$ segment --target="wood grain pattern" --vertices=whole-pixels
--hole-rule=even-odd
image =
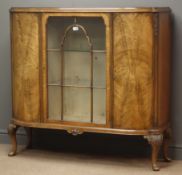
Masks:
[[[150,128],[152,123],[152,103],[153,71],[153,65],[152,61],[153,57],[153,38],[152,19],[152,15],[143,13],[144,14],[132,13],[124,14],[120,13],[116,13],[114,17],[114,108],[114,128],[137,129],[143,129]]]
[[[17,13],[12,15],[12,21],[12,67],[13,89],[13,111],[14,117],[20,120],[25,121],[40,121],[40,107],[39,102],[40,100],[39,87],[39,40],[38,15],[29,13],[30,14],[24,13]]]

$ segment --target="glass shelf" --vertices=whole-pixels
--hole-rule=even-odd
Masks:
[[[86,50],[64,50],[64,52],[89,52],[90,54],[90,51]],[[61,49],[47,49],[47,52],[61,52]],[[106,53],[106,50],[92,50],[93,53]]]
[[[106,87],[97,87],[91,86],[93,87],[89,86],[82,86],[72,85],[68,85],[54,84],[48,84],[48,86],[56,86],[65,87],[69,87],[82,88],[87,88],[100,89],[106,89]]]
[[[90,67],[90,59],[86,58],[89,56],[88,52],[82,52],[84,53],[78,52],[67,52],[65,55],[64,68],[64,72],[63,70],[64,75],[63,80],[63,84],[66,85],[86,86],[90,86],[90,71],[89,73]],[[105,61],[105,53],[98,52],[93,54],[93,86],[96,87],[105,87],[106,82],[106,78],[105,74],[106,70]],[[61,56],[60,52],[49,52],[48,55],[48,73],[49,71],[48,78],[48,84],[60,84],[61,80]]]

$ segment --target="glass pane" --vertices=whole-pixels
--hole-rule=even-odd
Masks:
[[[90,49],[88,41],[85,34],[82,29],[78,27],[76,31],[72,30],[72,29],[67,33],[66,38],[64,44],[64,50],[67,51],[90,51]]]
[[[63,112],[63,120],[66,121],[84,122],[90,122],[90,89],[88,88],[78,88],[68,87],[64,87],[64,94],[63,99],[64,103]]]
[[[83,26],[86,30],[88,34],[91,39],[93,45],[93,49],[96,50],[105,50],[105,42],[106,44],[105,35],[105,25],[103,19],[99,17],[87,17],[81,18],[83,17],[77,17],[77,23]],[[48,49],[60,49],[60,41],[61,41],[65,31],[66,27],[74,23],[74,17],[49,17],[48,22],[47,28],[48,34]]]
[[[48,49],[60,49],[61,45],[60,44],[66,28],[67,28],[67,26],[73,23],[74,18],[70,17],[49,17],[48,22],[47,28],[48,34],[47,39],[48,41],[47,45]]]
[[[78,20],[76,20],[80,23],[79,24],[83,25],[86,30],[88,34],[91,39],[93,45],[93,49],[96,50],[105,50],[105,42],[106,44],[105,37],[105,25],[103,19],[99,17],[89,17],[87,18],[78,18]]]
[[[48,103],[49,111],[48,109],[49,113],[49,119],[57,120],[61,120],[61,87],[57,86],[48,86],[48,99],[49,99]]]
[[[91,61],[90,54],[89,52],[64,52],[64,85],[68,85],[83,86],[90,86],[90,80],[91,74],[90,76],[91,69],[90,65]]]
[[[48,54],[48,84],[60,84],[61,76],[61,62],[60,51],[56,52],[52,51],[49,51]]]
[[[105,52],[94,52],[93,57],[93,86],[96,87],[106,87],[106,69]]]
[[[105,124],[106,122],[106,90],[104,89],[94,89],[93,92],[93,122],[99,124]]]

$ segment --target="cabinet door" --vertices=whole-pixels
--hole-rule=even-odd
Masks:
[[[46,75],[44,82],[46,83],[45,88],[44,97],[47,104],[44,104],[45,109],[45,122],[55,122],[79,125],[105,126],[109,125],[110,111],[108,107],[110,102],[110,56],[111,50],[110,45],[111,41],[110,36],[110,14],[84,13],[58,13],[54,14],[44,14],[44,22],[46,30],[44,34],[47,43],[45,44],[44,48],[47,54],[43,59],[46,65],[46,70],[42,73]]]
[[[39,32],[38,19],[39,19],[37,14],[29,13],[14,13],[11,15],[12,29],[12,77],[13,99],[13,117],[18,120],[23,121],[35,122],[40,120],[40,108],[39,101],[40,103],[39,86]]]
[[[114,121],[114,128],[133,129],[145,129],[150,128],[152,124],[153,92],[153,17],[151,13],[116,13],[114,16],[114,20],[113,25],[114,29],[114,109],[113,113]]]

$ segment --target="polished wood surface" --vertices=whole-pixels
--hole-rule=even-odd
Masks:
[[[78,135],[87,132],[103,133],[110,134],[141,135],[145,137],[149,142],[152,148],[152,168],[156,171],[160,169],[157,163],[158,155],[161,143],[163,148],[163,153],[165,161],[169,161],[168,154],[169,141],[171,136],[170,131],[170,96],[171,52],[171,29],[170,8],[105,8],[85,9],[81,8],[77,9],[51,8],[11,8],[11,26],[12,60],[13,118],[8,129],[12,143],[12,148],[9,155],[12,156],[16,154],[16,131],[18,127],[54,129],[66,130],[69,134]],[[47,48],[47,22],[49,17],[101,17],[104,21],[106,33],[106,42],[105,40],[106,49],[106,124],[99,124],[83,122],[63,121],[48,118],[48,71]],[[28,130],[29,142],[31,144],[31,134]]]
[[[19,119],[23,121],[31,121],[31,122],[40,120],[40,107],[39,78],[39,18],[37,14],[29,13],[30,14],[24,13],[20,13],[22,14],[17,13],[12,15],[12,78],[13,84],[12,82],[13,94],[13,114],[14,118]]]
[[[22,8],[15,8],[17,7],[9,9],[12,12],[40,12],[38,13],[43,12],[57,13],[62,12],[108,12],[123,12],[121,13],[136,12],[140,13],[147,12],[154,12],[152,13],[159,12],[169,12],[170,10],[170,8],[168,7],[161,7],[163,8],[157,7],[137,7],[119,8],[32,8],[34,7],[30,8],[26,7]]]
[[[76,128],[82,131],[83,131],[83,133],[89,132],[96,133],[115,134],[124,135],[143,135],[141,136],[150,135],[158,135],[164,132],[166,128],[166,126],[162,128],[152,129],[151,130],[147,129],[143,130],[127,129],[120,129],[108,128],[102,125],[95,124],[95,127],[94,125],[90,126],[86,123],[80,123],[78,124],[74,122],[61,122],[61,123],[56,121],[50,122],[38,123],[40,122],[34,123],[36,122],[24,122],[20,120],[13,119],[12,122],[13,123],[19,126],[37,128],[50,129],[65,130],[74,129]]]
[[[113,111],[114,119],[114,128],[139,129],[148,129],[152,127],[152,100],[153,92],[152,94],[153,82],[153,36],[152,19],[152,15],[144,13],[141,14],[137,13],[132,13],[128,14],[116,13],[114,16],[114,53],[114,72],[113,70],[114,78],[114,106],[113,104],[114,112]]]
[[[159,21],[158,40],[159,44],[158,45],[158,49],[157,76],[157,88],[158,90],[156,98],[157,98],[157,109],[158,123],[157,121],[158,126],[163,126],[170,122],[170,101],[171,81],[171,42],[172,44],[171,35],[171,17],[169,13],[160,13],[159,16]]]

